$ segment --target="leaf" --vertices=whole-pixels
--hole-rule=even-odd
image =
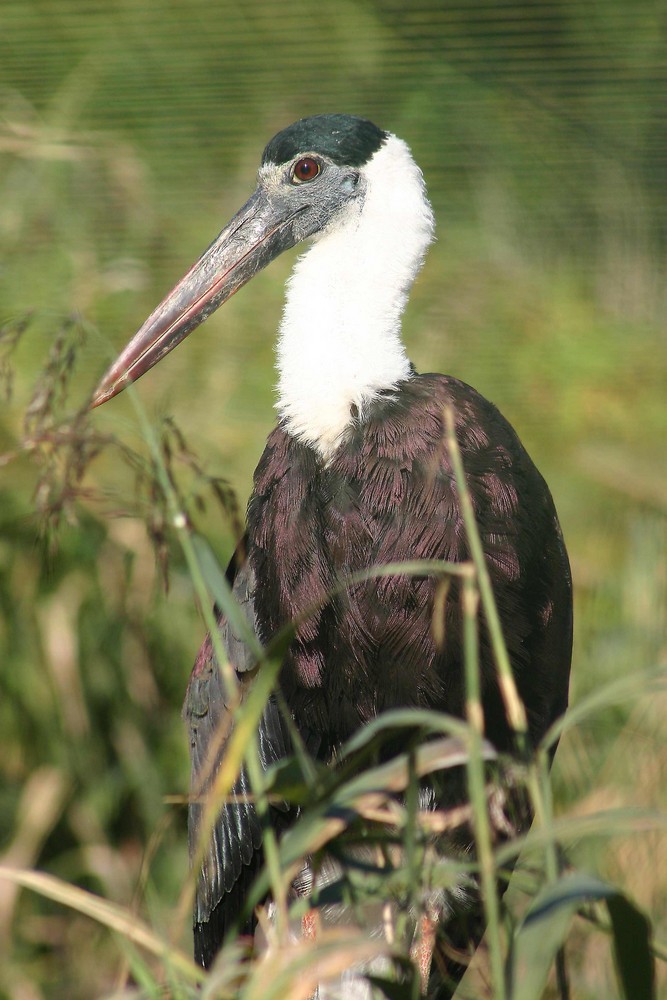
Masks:
[[[566,875],[538,894],[529,909],[514,940],[509,960],[509,1000],[535,1000],[542,995],[550,968],[557,952],[566,938],[572,918],[581,904],[593,898],[599,898],[599,882],[580,875]]]
[[[395,709],[384,712],[359,729],[341,748],[340,755],[343,758],[357,751],[372,741],[380,733],[387,731],[391,735],[405,728],[413,728],[423,732],[437,732],[458,737],[464,741],[468,733],[467,724],[460,719],[443,713],[417,708],[411,709]]]
[[[378,989],[389,1000],[413,1000],[414,996],[414,987],[412,982],[397,982],[382,977],[372,976],[368,975],[366,978],[370,984]]]
[[[624,895],[618,893],[607,900],[613,931],[615,961],[621,985],[627,1000],[652,1000],[655,996],[655,969],[650,947],[651,927],[648,918]]]
[[[203,977],[202,971],[167,939],[162,939],[132,912],[95,894],[67,883],[47,873],[0,865],[0,878],[21,886],[85,915],[123,936],[126,940],[134,943],[173,966],[190,980],[197,982]]]
[[[216,557],[207,540],[200,535],[192,533],[191,542],[200,570],[208,591],[213,601],[224,613],[236,634],[242,637],[243,641],[252,649],[258,660],[262,658],[263,650],[247,619],[233,594],[232,589]]]
[[[632,806],[597,811],[597,812],[561,818],[554,821],[549,829],[534,826],[529,833],[516,836],[496,849],[496,864],[501,867],[514,864],[519,854],[525,850],[539,850],[555,839],[562,845],[572,844],[586,838],[617,837],[624,834],[631,835],[656,830],[663,831],[667,829],[667,815],[658,809]]]
[[[606,901],[613,924],[615,955],[624,996],[629,1000],[654,1000],[653,962],[649,950],[649,925],[646,919],[629,900],[614,887],[592,876],[576,872],[563,876],[538,894],[528,911],[515,937],[510,957],[509,980],[509,1000],[535,1000],[542,995],[552,963],[558,950],[565,941],[572,918],[582,904],[594,901]]]
[[[293,805],[306,805],[313,801],[313,780],[311,775],[305,776],[301,760],[293,754],[270,765],[264,774],[263,788],[264,792],[274,797],[279,797]],[[325,765],[311,759],[312,768],[317,776],[320,772],[322,776],[320,780],[324,783],[328,775],[328,770]]]

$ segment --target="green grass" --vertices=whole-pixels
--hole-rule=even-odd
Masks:
[[[50,360],[28,407],[28,437],[9,454],[5,467],[17,476],[3,508],[3,663],[17,667],[4,670],[7,792],[4,915],[8,946],[4,988],[11,997],[30,985],[50,996],[106,996],[130,974],[146,995],[190,996],[196,976],[187,963],[190,881],[185,860],[183,795],[187,789],[185,739],[177,715],[189,661],[201,630],[192,616],[197,601],[206,618],[213,598],[220,599],[209,563],[201,564],[201,545],[192,551],[189,529],[173,529],[175,514],[183,505],[192,517],[217,526],[214,544],[223,552],[230,543],[218,530],[231,516],[221,517],[212,479],[169,423],[155,439],[148,423],[122,424],[119,434],[96,430],[97,414],[65,434],[57,419],[59,409],[72,412],[65,395],[74,371],[71,350],[81,342],[77,328],[67,324],[55,337]],[[599,583],[600,561],[577,588],[577,633],[573,702],[583,704],[566,724],[549,795],[555,794],[555,824],[545,844],[539,840],[523,859],[540,872],[519,879],[508,909],[517,934],[525,906],[556,874],[547,847],[555,836],[578,872],[595,872],[617,888],[622,906],[636,900],[654,922],[659,953],[667,882],[659,860],[664,844],[664,670],[657,673],[665,633],[664,518],[643,503],[634,510],[626,500],[627,538],[611,540],[604,557],[619,570]],[[212,995],[253,995],[274,980],[279,993],[292,981],[308,982],[308,969],[325,958],[332,969],[361,954],[358,939],[325,937],[314,947],[270,950],[257,967],[237,963],[241,953],[228,955],[223,966],[230,994],[215,971],[207,987]],[[575,996],[617,989],[610,944],[600,930],[600,912],[592,925],[578,918],[567,940]],[[502,965],[509,960],[506,917],[497,927],[491,971],[471,973],[460,995],[501,997]],[[589,883],[576,884],[545,928],[538,922],[538,940],[557,944],[568,934],[572,912],[590,896]],[[299,851],[347,833],[316,819],[305,814]],[[334,806],[349,802],[346,789],[313,787],[305,778],[301,797]],[[540,982],[540,966],[518,950],[521,983]],[[170,592],[163,594],[159,565],[170,562]],[[363,895],[402,891],[381,884],[363,888]],[[91,930],[90,917],[114,931]],[[27,497],[24,485],[37,483],[36,497]],[[227,786],[240,759],[231,757]],[[51,524],[51,531],[39,541],[38,528]],[[106,482],[110,475],[121,485],[110,492]],[[364,804],[352,799],[363,820]],[[17,894],[12,884],[34,890]],[[23,341],[34,333],[28,322]]]
[[[28,491],[51,460],[51,450],[19,455],[8,465],[14,488],[3,505],[3,631],[7,789],[4,796],[8,864],[45,869],[61,879],[56,907],[43,885],[36,894],[10,895],[6,923],[12,945],[5,972],[8,995],[19,995],[22,983],[43,984],[47,996],[102,995],[129,970],[152,996],[159,981],[175,982],[174,995],[187,995],[189,978],[158,957],[145,968],[135,953],[133,915],[139,912],[160,941],[165,934],[188,954],[187,906],[179,902],[186,877],[183,807],[165,806],[162,796],[187,790],[185,741],[177,711],[200,628],[193,617],[195,603],[184,560],[166,525],[169,516],[152,495],[146,446],[129,467],[118,449],[97,459],[84,482],[92,495],[65,508],[52,552],[37,536],[40,523]],[[661,807],[665,763],[660,690],[655,691],[642,669],[660,661],[665,621],[664,519],[640,497],[640,503],[617,490],[595,532],[597,539],[570,540],[578,587],[574,696],[604,690],[616,678],[630,677],[620,701],[583,717],[562,742],[554,777],[557,809],[565,818],[627,807]],[[642,905],[659,923],[664,912],[665,876],[658,862],[665,839],[659,823],[614,814],[591,835],[564,836],[571,858],[583,870],[601,873]],[[600,957],[600,933],[579,921],[569,950],[579,992],[616,989],[608,944]],[[92,927],[72,887],[79,884],[122,906],[126,922],[114,938]],[[171,590],[163,596],[152,541],[171,553]],[[202,525],[214,524],[213,542],[223,554],[231,541],[220,533],[218,507],[210,503]],[[121,439],[134,443],[143,436],[122,423]],[[569,488],[582,505],[578,467]],[[143,487],[136,496],[134,482],[138,463]],[[487,995],[484,978],[469,995]],[[34,333],[29,325],[18,351]],[[605,537],[620,524],[624,533]],[[586,560],[587,542],[594,557]]]
[[[449,371],[482,390],[511,420],[552,488],[573,563],[576,614],[570,724],[562,737],[552,776],[554,826],[576,871],[610,883],[649,916],[659,948],[667,941],[666,734],[667,526],[664,231],[664,156],[656,146],[663,99],[658,14],[652,5],[607,4],[592,23],[568,7],[510,39],[513,22],[481,4],[469,21],[447,8],[429,24],[390,6],[346,4],[330,17],[298,2],[288,13],[304,41],[296,63],[290,31],[275,33],[275,10],[263,3],[246,13],[225,4],[213,19],[207,5],[113,4],[100,15],[35,2],[7,5],[0,37],[0,394],[0,808],[0,864],[25,873],[0,880],[0,995],[19,1000],[130,996],[130,971],[140,996],[192,996],[185,810],[189,763],[179,707],[210,603],[198,594],[163,498],[153,488],[156,469],[131,400],[121,397],[86,426],[121,443],[101,450],[47,532],[43,512],[60,498],[46,486],[75,473],[81,450],[34,444],[38,411],[26,433],[24,419],[49,354],[64,328],[78,346],[67,398],[47,407],[41,429],[51,435],[49,412],[70,416],[85,399],[108,361],[249,192],[261,145],[278,126],[313,110],[350,109],[372,116],[408,139],[425,171],[437,211],[439,236],[413,294],[404,327],[409,351],[419,370]],[[171,433],[174,473],[198,528],[223,566],[234,545],[233,517],[210,491],[211,476],[228,481],[242,509],[272,419],[272,348],[290,259],[263,274],[141,384],[138,394],[159,436],[162,415],[171,414],[200,460],[194,468]],[[609,940],[598,925],[611,920],[606,902],[569,924],[566,950],[574,998],[621,996]],[[221,976],[252,976],[245,995],[261,997],[269,978],[286,994],[285,969],[314,958],[283,949],[252,970],[231,953]],[[538,841],[509,901],[515,923],[545,885],[546,847]],[[493,996],[487,955],[461,987],[461,996]],[[322,941],[332,966],[358,942]],[[658,995],[667,995],[664,961],[657,963]],[[27,329],[14,346],[11,332],[29,315]],[[164,592],[161,566],[169,559],[169,590]],[[500,926],[500,947],[507,958],[506,928]],[[540,940],[552,939],[537,916]],[[624,935],[638,937],[631,918]]]

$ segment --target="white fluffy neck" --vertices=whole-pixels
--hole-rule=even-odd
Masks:
[[[365,407],[382,391],[389,389],[410,376],[410,365],[400,338],[400,319],[411,287],[433,235],[433,217],[421,174],[406,144],[392,134],[361,171],[367,184],[364,200],[353,204],[329,225],[297,263],[290,279],[277,349],[278,385],[277,411],[291,434],[318,450],[325,460],[330,457],[353,419],[351,409],[354,405],[362,419]]]

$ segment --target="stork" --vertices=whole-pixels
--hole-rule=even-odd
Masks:
[[[463,715],[464,699],[460,610],[452,595],[447,602],[444,649],[436,643],[431,626],[436,581],[402,575],[335,590],[340,579],[378,564],[417,559],[464,561],[469,555],[450,459],[444,445],[443,410],[451,406],[467,479],[516,681],[527,711],[530,740],[534,746],[567,706],[572,634],[571,578],[567,555],[550,491],[510,425],[493,405],[458,378],[415,372],[401,340],[401,315],[433,234],[434,220],[421,172],[403,140],[362,118],[339,114],[304,118],[279,132],[264,149],[255,192],[145,323],[103,378],[92,401],[99,406],[145,373],[279,253],[309,239],[311,245],[297,261],[288,285],[277,349],[277,420],[255,473],[242,556],[233,559],[228,576],[260,641],[266,645],[288,622],[298,622],[280,674],[279,688],[305,743],[321,761],[333,761],[340,744],[384,710],[410,705]],[[222,808],[198,882],[194,916],[195,958],[208,967],[262,863],[262,832],[252,801],[239,800]],[[209,742],[227,710],[210,636],[196,659],[184,711],[190,725],[193,788],[198,788]],[[500,752],[513,748],[483,620],[480,652],[485,734]],[[290,753],[288,729],[272,699],[260,721],[259,743],[264,767]],[[218,626],[241,685],[252,683],[252,653],[221,616]],[[202,806],[190,806],[190,840],[194,850]]]

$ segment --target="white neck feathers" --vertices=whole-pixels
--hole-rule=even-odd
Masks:
[[[400,320],[410,289],[433,235],[434,220],[421,173],[404,142],[391,135],[361,171],[365,181],[365,198],[348,206],[316,239],[307,252],[299,258],[290,279],[277,349],[278,385],[277,409],[289,432],[317,450],[325,460],[329,458],[352,420],[351,407],[355,406],[361,418],[369,401],[410,376],[410,365],[400,338]]]

